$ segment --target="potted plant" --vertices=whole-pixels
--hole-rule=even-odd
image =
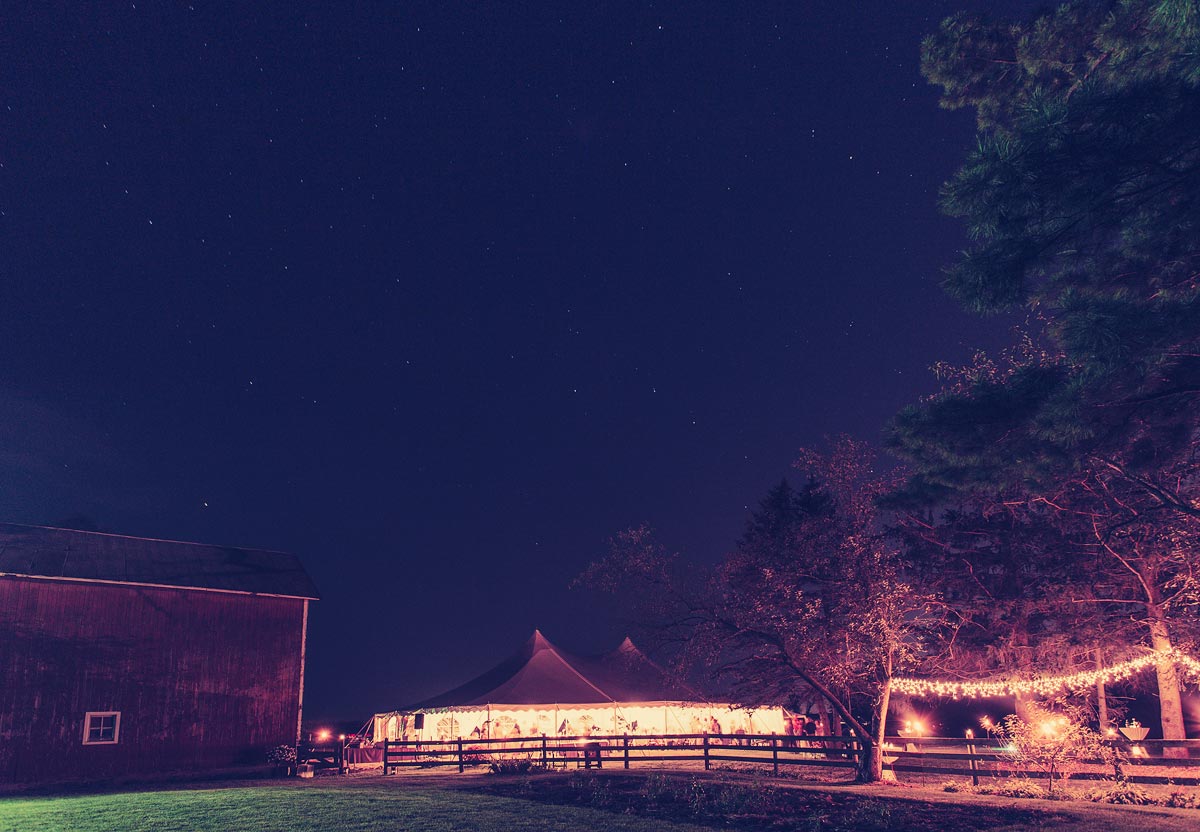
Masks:
[[[1135,719],[1129,719],[1124,726],[1120,728],[1121,733],[1128,739],[1135,743],[1145,740],[1149,732],[1148,728],[1141,725],[1139,721]]]
[[[295,776],[296,770],[297,751],[295,746],[284,744],[270,749],[267,753],[267,761],[273,765],[276,776],[283,777]]]

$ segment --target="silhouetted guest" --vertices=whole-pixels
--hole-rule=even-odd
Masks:
[[[803,732],[805,737],[805,744],[811,747],[817,747],[821,744],[813,738],[817,735],[817,723],[809,717],[807,717],[803,728]]]

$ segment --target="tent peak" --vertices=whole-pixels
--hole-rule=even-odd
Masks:
[[[579,656],[563,651],[548,639],[536,628],[518,651],[488,671],[460,686],[442,694],[407,706],[404,711],[415,712],[435,708],[459,707],[501,703],[508,705],[529,704],[567,704],[608,702],[699,701],[696,693],[671,678],[648,658],[627,638],[614,650],[598,656]]]
[[[540,630],[536,628],[526,644],[527,651],[531,654],[547,649],[557,651],[557,647],[545,637]]]

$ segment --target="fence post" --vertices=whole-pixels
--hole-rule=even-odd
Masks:
[[[547,748],[547,739],[544,733],[541,739],[541,763],[543,768],[546,768],[548,763]]]
[[[386,736],[383,742],[382,756],[383,764],[383,773],[386,777],[388,773],[388,760],[389,740]]]
[[[778,750],[778,739],[776,735],[772,733],[771,740],[771,746],[773,766],[773,775],[777,777],[779,773]]]
[[[966,729],[966,737],[968,741],[967,750],[969,755],[969,766],[971,771],[972,783],[974,787],[979,785],[977,761],[975,756],[976,748],[973,741],[974,733],[972,729]]]
[[[460,736],[457,741],[458,767],[460,773],[464,772],[463,746],[463,742]]]
[[[709,744],[709,735],[707,731],[703,734],[703,747],[704,769],[708,770],[710,769]]]
[[[339,774],[345,774],[346,770],[345,755],[345,746],[343,741],[339,741],[337,748],[335,760]]]
[[[630,764],[629,753],[629,737],[626,733],[623,738],[623,760],[625,769],[629,769]]]

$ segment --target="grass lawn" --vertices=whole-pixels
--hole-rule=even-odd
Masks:
[[[1038,830],[1136,832],[1193,832],[1200,827],[1200,812],[957,795],[881,787],[826,788],[794,791],[789,817],[709,819],[707,824],[625,813],[617,804],[604,808],[574,805],[554,797],[555,784],[495,777],[468,778],[452,786],[413,778],[319,778],[318,780],[102,794],[0,798],[0,832],[300,832],[513,832],[549,830],[593,830],[597,832],[712,832],[713,828],[754,829],[780,828],[810,832],[836,832],[840,830],[936,830],[1018,832]],[[620,778],[613,778],[614,788],[621,788]]]
[[[598,832],[712,832],[704,827],[613,814],[589,808],[532,804],[526,801],[458,791],[396,788],[350,788],[322,783],[296,787],[292,784],[196,790],[161,791],[79,796],[0,799],[0,829],[4,832],[248,832],[448,832],[455,830],[510,832],[586,829]]]

